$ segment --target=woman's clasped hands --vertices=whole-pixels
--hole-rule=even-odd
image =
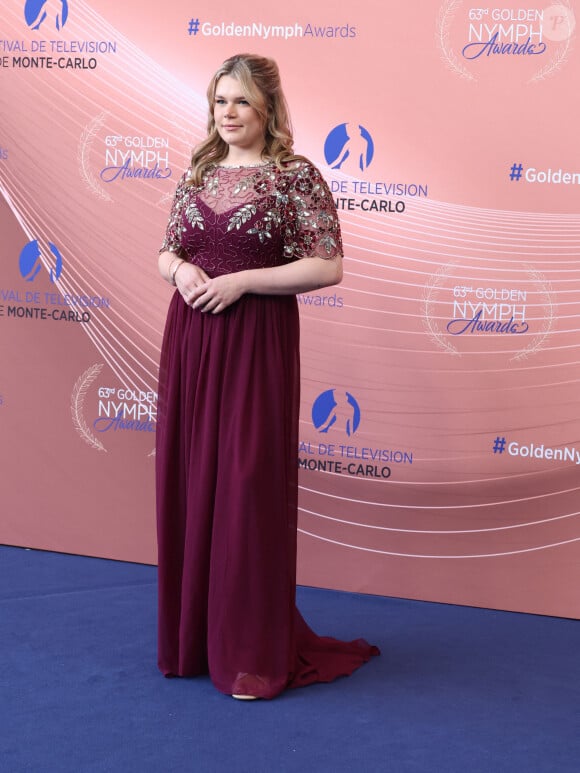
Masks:
[[[217,314],[223,311],[238,300],[246,291],[243,281],[243,272],[230,273],[210,278],[203,269],[193,264],[186,262],[175,275],[176,285],[186,304],[197,310]]]

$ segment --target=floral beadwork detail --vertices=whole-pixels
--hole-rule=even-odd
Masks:
[[[335,239],[328,234],[321,238],[320,243],[326,251],[327,255],[331,256],[331,255],[335,254],[337,243]]]
[[[182,242],[186,229],[183,222],[184,213],[189,205],[193,204],[195,207],[195,202],[191,197],[192,188],[189,184],[189,171],[183,175],[178,183],[169,220],[166,231],[165,238],[160,248],[159,252],[166,251],[174,252],[180,254],[182,251]]]
[[[227,230],[230,231],[234,228],[238,229],[256,214],[256,207],[253,203],[244,205],[232,215],[228,223]]]
[[[195,201],[191,201],[187,207],[185,211],[185,215],[190,224],[193,228],[197,227],[203,230],[205,229],[203,217]]]
[[[235,186],[233,190],[233,195],[236,196],[240,194],[245,193],[250,187],[253,181],[253,174],[251,177],[247,177],[239,181]]]
[[[256,234],[262,244],[267,239],[271,239],[273,229],[281,224],[281,213],[275,210],[268,210],[260,220],[256,221],[253,227],[248,230],[248,234]]]
[[[216,175],[212,177],[208,176],[205,188],[209,195],[217,197],[219,190],[219,177]]]
[[[298,160],[281,169],[271,163],[255,167],[231,167],[215,165],[208,169],[200,186],[192,183],[187,172],[178,185],[162,249],[178,252],[201,265],[211,250],[213,256],[211,265],[207,264],[208,271],[236,270],[247,250],[256,266],[275,265],[285,261],[311,257],[331,258],[343,254],[339,223],[334,202],[327,185],[317,168],[305,160]],[[225,255],[221,263],[217,254]]]

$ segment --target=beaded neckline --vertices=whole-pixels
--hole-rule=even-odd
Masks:
[[[249,164],[230,165],[226,164],[215,164],[216,168],[225,169],[242,169],[249,168],[247,169],[265,167],[272,164],[272,161],[267,161],[263,162]]]

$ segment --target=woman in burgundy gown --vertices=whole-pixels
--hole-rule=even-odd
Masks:
[[[193,153],[191,166],[178,185],[158,266],[163,277],[177,287],[168,312],[160,365],[156,468],[159,558],[159,667],[166,676],[192,676],[208,673],[217,689],[240,698],[272,698],[286,688],[331,680],[351,672],[379,651],[362,640],[347,643],[315,635],[296,609],[297,464],[299,396],[299,322],[295,294],[338,283],[342,275],[340,230],[331,195],[318,170],[303,158],[293,154],[289,120],[274,61],[246,54],[226,60],[210,83],[208,137]]]

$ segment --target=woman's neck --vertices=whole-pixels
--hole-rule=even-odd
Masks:
[[[230,147],[227,156],[219,163],[224,166],[253,166],[263,164],[267,162],[267,159],[262,154],[255,151],[240,151],[237,149]]]

